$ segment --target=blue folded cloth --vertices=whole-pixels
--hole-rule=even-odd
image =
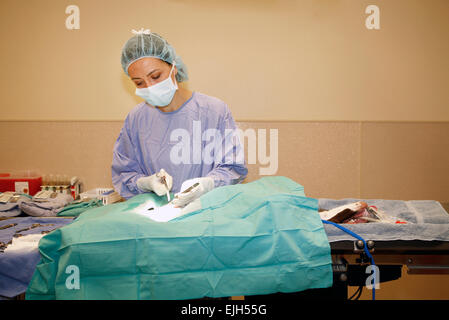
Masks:
[[[321,198],[318,203],[320,210],[329,210],[336,207],[359,201],[364,201],[370,206],[375,206],[389,216],[398,218],[409,222],[405,224],[393,224],[376,222],[359,224],[344,224],[345,227],[358,234],[367,240],[377,240],[381,241],[396,240],[412,240],[435,241],[449,241],[449,215],[444,209],[439,202],[432,200],[414,200],[406,201],[400,200],[368,199],[355,199],[351,198],[338,200]],[[345,240],[354,240],[351,236],[331,225],[324,225],[329,242]]]
[[[20,209],[27,214],[31,216],[43,216],[45,217],[54,216],[67,205],[73,202],[73,197],[68,194],[56,193],[56,198],[50,198],[43,200],[34,199],[26,201],[20,203]]]
[[[38,249],[33,251],[17,252],[0,252],[0,296],[11,298],[23,293],[26,289],[34,271],[41,257]],[[17,224],[15,226],[5,229],[0,230],[0,241],[6,244],[12,240],[15,233],[20,230],[27,228],[37,223],[43,225],[32,229],[19,232],[24,235],[34,234],[56,229],[72,222],[73,218],[46,218],[24,217],[18,217],[2,220],[0,222],[0,227]]]
[[[9,202],[5,203],[0,203],[0,217],[12,217],[19,216],[22,212],[20,208],[20,203],[21,203],[25,201],[29,201],[31,198],[31,196],[24,194],[20,194],[17,200],[18,201],[13,202],[10,200]]]

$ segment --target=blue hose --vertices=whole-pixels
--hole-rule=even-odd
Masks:
[[[376,266],[374,260],[367,247],[366,241],[360,236],[352,231],[340,225],[330,221],[322,220],[323,223],[326,224],[332,225],[347,233],[357,239],[362,241],[364,245],[364,250],[366,254],[370,260],[372,266]],[[372,300],[375,300],[375,285],[373,285],[372,288]],[[376,274],[375,276],[375,268],[373,268],[373,273],[375,280],[377,276]]]

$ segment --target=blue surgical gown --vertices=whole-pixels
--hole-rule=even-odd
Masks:
[[[136,186],[136,181],[141,177],[149,176],[163,169],[173,177],[173,187],[171,191],[175,193],[180,191],[181,184],[186,180],[199,177],[212,177],[215,182],[215,187],[239,183],[246,177],[248,171],[244,161],[239,160],[235,157],[242,154],[242,147],[238,138],[232,140],[231,148],[223,147],[220,152],[210,146],[214,139],[218,141],[221,136],[223,141],[237,128],[228,106],[220,99],[197,92],[193,92],[192,96],[179,108],[172,112],[164,112],[144,102],[136,106],[127,116],[113,150],[112,173],[112,180],[115,190],[126,199],[144,192]],[[213,134],[208,140],[208,132]],[[208,158],[203,157],[208,150]]]

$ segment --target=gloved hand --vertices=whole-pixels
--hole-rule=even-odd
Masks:
[[[204,194],[210,191],[214,188],[214,179],[210,177],[202,177],[200,178],[196,178],[187,180],[182,183],[180,193],[176,194],[174,199],[172,202],[175,207],[184,207]],[[190,190],[188,192],[184,192],[195,184],[198,183],[198,185],[194,187]]]
[[[136,182],[139,189],[143,191],[153,191],[159,196],[165,195],[167,192],[167,187],[169,192],[172,188],[173,184],[173,179],[163,168],[159,172],[150,176],[144,177],[139,178]],[[162,182],[164,176],[167,186]]]
[[[200,210],[202,209],[201,200],[200,198],[197,198],[182,208],[181,207],[181,211],[179,215],[180,216],[196,211]]]

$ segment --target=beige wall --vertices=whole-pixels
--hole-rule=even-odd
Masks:
[[[139,99],[135,97],[133,85],[122,72],[119,62],[121,47],[131,35],[130,30],[145,27],[161,34],[171,42],[190,70],[188,87],[220,98],[227,102],[237,120],[316,120],[449,121],[449,40],[449,2],[445,0],[399,0],[391,1],[369,0],[297,0],[235,0],[221,1],[199,0],[68,0],[64,1],[46,0],[1,0],[0,5],[0,36],[2,40],[0,85],[1,89],[0,104],[2,120],[122,120]],[[71,4],[80,6],[81,29],[69,31],[65,27],[65,7]],[[380,7],[380,30],[368,30],[365,26],[365,7],[374,3]]]

